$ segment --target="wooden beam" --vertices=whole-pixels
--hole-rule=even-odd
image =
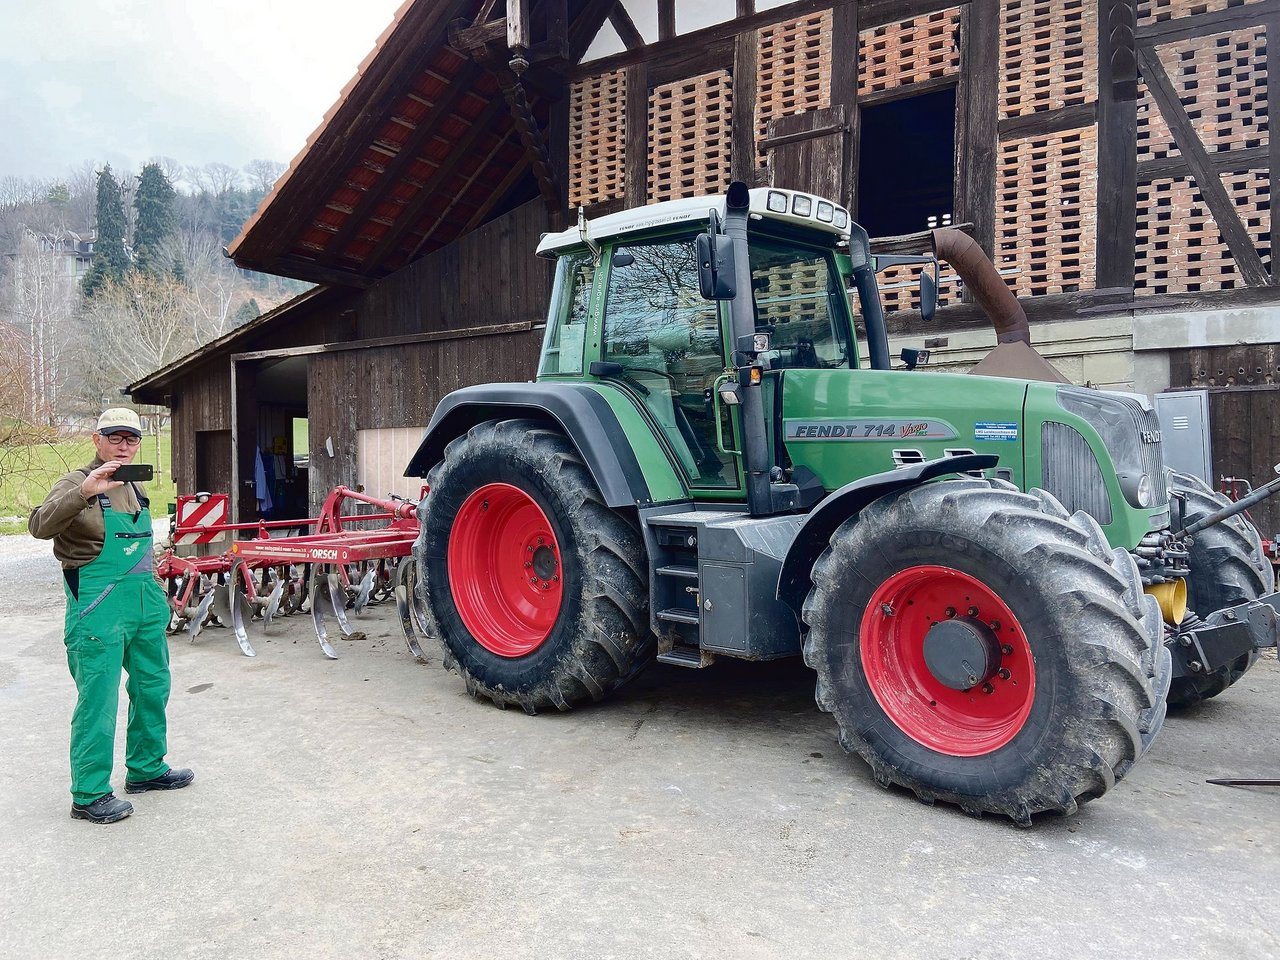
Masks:
[[[507,0],[507,24],[506,37],[507,47],[512,51],[520,50],[527,51],[531,44],[530,0]]]
[[[1149,42],[1139,42],[1138,47],[1142,74],[1180,151],[1185,158],[1203,198],[1246,283],[1252,286],[1267,285],[1270,279],[1253,242],[1246,231],[1228,194],[1211,162],[1203,145],[1180,101],[1177,91],[1160,61],[1154,45]]]
[[[1096,103],[1091,103],[1072,105],[1022,116],[1010,117],[1000,121],[998,127],[999,139],[1003,141],[1056,134],[1091,126],[1097,122],[1098,109]]]
[[[527,332],[534,327],[531,321],[518,321],[513,323],[482,325],[463,328],[437,330],[418,333],[360,340],[352,340],[236,353],[231,355],[231,361],[276,359],[297,356],[338,353],[382,347],[396,346]]]
[[[373,281],[365,276],[326,266],[318,262],[291,255],[277,257],[273,262],[272,271],[295,278],[328,285],[362,289],[369,287]]]
[[[995,205],[998,141],[999,45],[1000,0],[972,0],[960,13],[959,29],[961,60],[960,82],[957,91],[956,160],[953,220],[973,222],[973,237],[989,257],[994,257],[995,227]]]
[[[856,4],[844,4],[834,8],[832,14],[832,49],[842,54],[833,56],[831,70],[831,101],[833,107],[842,107],[847,127],[844,139],[844,148],[841,195],[835,199],[847,208],[856,217],[855,210],[860,137],[860,126],[858,42],[860,27],[860,7]]]
[[[756,186],[760,178],[757,159],[755,117],[757,104],[758,30],[747,30],[738,34],[735,42],[732,81],[730,172],[731,180],[740,180],[751,186]]]
[[[1216,152],[1208,155],[1210,164],[1218,174],[1241,172],[1258,169],[1275,169],[1271,156],[1272,146],[1268,146]],[[1184,156],[1173,156],[1145,161],[1137,164],[1137,183],[1145,184],[1157,180],[1190,176],[1190,169]]]
[[[931,78],[878,91],[873,91],[859,96],[858,102],[860,106],[872,106],[931,93],[946,89],[960,87],[960,77],[958,73]]]
[[[462,229],[460,236],[467,234],[483,224],[484,220],[497,204],[501,202],[518,181],[529,172],[531,161],[530,157],[526,154],[519,163],[515,164],[499,184],[490,192],[489,196],[480,206]]]
[[[454,114],[454,108],[473,88],[480,75],[478,65],[467,64],[447,90],[443,98],[432,106],[429,122],[420,123],[413,135],[408,138],[397,156],[387,165],[379,181],[368,188],[342,226],[326,246],[326,251],[319,259],[323,264],[332,265],[340,257],[348,244],[366,224],[373,211],[396,185],[401,176],[418,157],[424,145],[437,136],[444,125]]]
[[[658,16],[658,38],[660,42],[672,39],[676,36],[675,15],[675,0],[658,0],[657,4]]]
[[[1108,30],[1100,27],[1098,61],[1098,128],[1097,217],[1095,282],[1098,287],[1134,287],[1137,183],[1136,162],[1137,103],[1117,90],[1113,82],[1113,42],[1128,42],[1126,36],[1118,35],[1114,41]],[[1135,0],[1098,0],[1098,18],[1100,25],[1132,19],[1132,9],[1114,10],[1118,7],[1132,8]],[[1124,70],[1128,70],[1127,53],[1123,52]]]
[[[571,65],[578,63],[600,30],[617,0],[587,0],[585,5],[573,21],[569,29],[568,58]]]
[[[642,63],[626,67],[626,99],[624,119],[624,188],[627,207],[643,206],[647,202],[649,167],[649,120],[648,116],[650,93],[648,67]]]
[[[1280,12],[1274,12],[1267,17],[1265,38],[1267,54],[1266,70],[1268,78],[1267,93],[1268,118],[1280,117],[1280,59]],[[1267,165],[1269,169],[1269,208],[1274,212],[1280,205],[1280,172],[1280,137],[1269,132],[1267,150]],[[1270,272],[1272,283],[1276,283],[1280,275],[1280,266],[1277,262],[1275,239],[1272,239]],[[1276,53],[1275,57],[1271,56],[1272,52]]]
[[[645,41],[626,9],[620,4],[614,4],[607,17],[628,50],[635,50],[645,46]]]
[[[550,153],[519,76],[505,65],[495,64],[490,67],[495,71],[509,107],[510,113],[538,183],[549,217],[557,215],[565,206],[565,194],[556,178]]]
[[[970,0],[871,0],[860,5],[861,30],[866,30],[936,12],[955,6],[965,6]]]
[[[472,123],[471,127],[455,146],[448,159],[433,175],[431,179],[403,209],[397,218],[395,224],[378,242],[374,249],[361,265],[366,272],[372,272],[396,246],[410,228],[429,200],[435,196],[435,183],[443,183],[463,163],[476,163],[476,158],[469,155],[470,147],[496,118],[505,112],[506,104],[505,98],[495,97]]]
[[[1158,45],[1240,29],[1251,26],[1262,26],[1280,10],[1280,0],[1262,0],[1262,2],[1252,3],[1209,12],[1194,14],[1138,27],[1136,33],[1139,43]]]

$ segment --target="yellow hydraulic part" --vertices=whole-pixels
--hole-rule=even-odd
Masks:
[[[1185,578],[1174,578],[1163,583],[1150,585],[1144,588],[1144,592],[1155,597],[1159,605],[1164,621],[1173,626],[1179,626],[1187,614],[1187,590]]]

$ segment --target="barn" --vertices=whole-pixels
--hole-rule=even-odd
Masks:
[[[1211,393],[1216,473],[1262,478],[1279,455],[1270,427],[1280,413],[1280,318],[1271,249],[1269,203],[1275,175],[1267,121],[1280,88],[1267,84],[1269,32],[1280,26],[1280,0],[794,0],[407,0],[288,170],[227,252],[241,266],[317,283],[305,294],[126,388],[135,401],[170,407],[178,489],[234,490],[233,514],[243,521],[261,512],[254,477],[261,461],[272,478],[277,515],[299,512],[338,482],[413,495],[419,482],[399,476],[440,397],[463,384],[533,377],[551,282],[550,266],[532,255],[541,232],[562,228],[584,207],[587,217],[661,200],[721,191],[733,179],[808,189],[846,204],[884,252],[919,252],[932,225],[958,224],[979,242],[1026,306],[1037,347],[1073,381],[1144,392],[1201,386]],[[915,307],[916,274],[893,267],[880,274],[895,346],[927,347],[939,367],[967,368],[995,343],[987,320],[944,269],[938,314],[926,324]]]

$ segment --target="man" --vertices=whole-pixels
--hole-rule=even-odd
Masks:
[[[29,531],[37,538],[53,540],[54,555],[62,564],[66,597],[65,643],[69,668],[79,692],[71,727],[72,818],[104,824],[118,821],[133,813],[132,803],[115,797],[110,786],[121,670],[128,671],[126,686],[130,704],[126,743],[126,792],[185,788],[195,779],[191,770],[170,768],[166,762],[166,708],[171,687],[166,632],[169,614],[166,598],[153,573],[152,524],[147,499],[139,485],[111,479],[117,468],[134,460],[143,437],[139,418],[132,410],[117,408],[103,411],[92,439],[97,455],[90,465],[63,476],[29,519]]]

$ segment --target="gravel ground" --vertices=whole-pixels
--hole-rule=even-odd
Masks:
[[[1029,829],[918,804],[907,793],[878,789],[864,765],[839,751],[831,720],[814,708],[812,675],[802,665],[723,662],[705,671],[655,666],[609,701],[570,713],[533,718],[470,701],[457,677],[409,658],[386,604],[358,620],[364,639],[337,643],[340,660],[323,659],[304,617],[253,631],[258,658],[243,658],[225,630],[172,641],[171,759],[198,772],[189,790],[134,797],[135,816],[105,828],[68,819],[67,728],[74,693],[60,645],[61,593],[48,544],[0,536],[0,606],[7,624],[0,657],[0,762],[9,773],[0,850],[0,959],[149,958],[597,958],[1071,958],[1261,960],[1280,956],[1280,842],[1274,829],[1277,791],[1207,786],[1206,776],[1280,776],[1279,667],[1266,659],[1224,697],[1172,716],[1151,752],[1116,789],[1070,818],[1042,817]]]

